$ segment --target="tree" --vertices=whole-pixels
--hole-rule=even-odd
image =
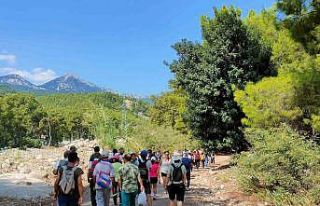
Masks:
[[[184,40],[178,43],[173,46],[178,55],[178,60],[173,61],[170,65],[171,72],[175,73],[177,84],[185,90],[188,96],[187,107],[187,118],[189,126],[194,136],[203,140],[210,146],[239,149],[244,146],[243,135],[241,129],[241,119],[243,115],[240,109],[234,100],[233,94],[234,88],[243,88],[249,80],[254,82],[260,80],[262,77],[274,74],[274,70],[270,64],[271,48],[267,46],[254,35],[250,31],[246,25],[241,21],[241,12],[233,7],[229,8],[223,7],[221,10],[215,9],[215,18],[203,17],[201,22],[203,37],[203,44],[194,43]]]
[[[188,131],[184,117],[184,115],[186,111],[186,105],[187,97],[185,93],[181,89],[177,89],[170,92],[167,92],[163,94],[159,97],[154,97],[154,103],[150,109],[149,112],[151,122],[152,122],[158,125],[168,126],[178,130],[179,131],[187,135]]]
[[[311,54],[319,54],[320,52],[320,0],[278,0],[277,3],[278,10],[285,15],[283,22],[286,28],[290,30],[293,37],[304,45],[307,51]]]
[[[5,146],[20,147],[25,145],[25,137],[38,138],[37,129],[40,121],[43,117],[45,115],[40,104],[36,101],[34,97],[30,95],[18,94],[9,94],[0,98],[0,117],[1,133],[0,131],[1,146]]]

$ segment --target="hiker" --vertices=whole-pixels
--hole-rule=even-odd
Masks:
[[[192,161],[192,159],[190,158],[188,153],[186,152],[183,153],[182,164],[185,166],[186,170],[186,176],[187,180],[186,189],[189,190],[191,177]]]
[[[173,163],[170,165],[169,169],[167,185],[169,196],[170,202],[169,206],[182,206],[183,202],[184,202],[185,190],[186,181],[187,179],[186,174],[187,172],[185,167],[182,163],[180,154],[177,153],[173,155],[172,159]]]
[[[200,158],[200,153],[197,149],[195,152],[194,150],[194,158],[195,164],[197,169],[199,169],[200,165],[200,161],[201,157]]]
[[[118,151],[118,152],[120,156],[120,162],[124,161],[123,160],[124,152],[125,152],[124,148],[120,148]]]
[[[119,205],[121,205],[121,195],[119,195],[120,191],[119,186],[120,172],[120,168],[121,170],[122,164],[120,162],[120,156],[119,154],[115,154],[112,159],[113,161],[112,165],[114,169],[115,179],[114,177],[114,182],[112,184],[112,190],[114,205],[117,205],[117,200],[119,196],[120,199]]]
[[[67,165],[61,167],[58,172],[58,175],[55,181],[54,187],[55,195],[54,193],[55,200],[57,197],[59,206],[79,206],[82,204],[83,200],[83,192],[84,190],[82,181],[82,177],[83,173],[82,169],[76,166],[78,160],[78,156],[76,152],[70,152],[68,156],[68,161]]]
[[[147,195],[147,200],[148,206],[152,206],[153,202],[153,198],[151,196],[151,192],[150,175],[149,177],[151,167],[152,167],[151,161],[147,159],[148,153],[148,151],[144,150],[143,149],[140,153],[140,158],[138,159],[139,163],[138,169],[139,167],[140,176],[142,180],[145,194]]]
[[[93,176],[93,172],[96,166],[100,160],[101,155],[100,154],[100,148],[99,146],[95,146],[94,148],[94,152],[90,157],[88,167],[88,181],[90,188],[90,192],[91,202],[92,206],[97,206],[96,200],[96,196],[95,183]]]
[[[140,185],[140,191],[144,191],[143,183],[141,177],[140,179],[140,175],[139,168],[135,165],[131,163],[131,155],[129,154],[125,154],[123,160],[124,158],[124,166],[122,166],[119,172],[119,184],[121,192],[121,196],[122,206],[135,206],[135,199],[138,193],[139,188],[138,185],[138,181]]]
[[[160,168],[159,163],[154,155],[151,159],[152,167],[151,165],[150,172],[150,182],[152,189],[152,194],[151,196],[155,198],[156,198],[157,194],[157,187]]]
[[[205,167],[209,167],[209,162],[210,162],[209,158],[210,158],[208,153],[206,151],[205,156],[205,162],[204,163]]]
[[[205,154],[206,153],[202,152],[200,154],[200,159],[202,167],[203,169],[205,166]]]
[[[211,164],[215,164],[215,154],[213,150],[210,155],[211,158],[210,161]]]
[[[160,165],[160,171],[162,179],[163,186],[165,190],[165,193],[167,193],[166,186],[167,179],[167,175],[169,171],[169,167],[171,162],[169,151],[165,151],[167,152],[164,152],[164,158],[161,160]]]
[[[110,200],[112,185],[112,181],[114,181],[114,169],[112,165],[109,161],[108,159],[109,155],[109,151],[102,151],[100,160],[95,167],[93,172],[93,176],[95,181],[96,197],[97,206],[109,206],[110,204]]]
[[[70,151],[68,150],[67,149],[64,153],[64,158],[60,160],[58,160],[53,170],[53,174],[56,175],[58,174],[59,169],[63,166],[67,165],[68,161],[68,156]]]
[[[135,152],[131,152],[129,153],[131,156],[131,163],[132,163],[137,166],[139,166],[139,163],[137,155]]]

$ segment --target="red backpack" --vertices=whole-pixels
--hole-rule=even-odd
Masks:
[[[89,177],[92,178],[93,176],[93,172],[95,168],[95,167],[99,162],[99,158],[95,158],[92,162],[91,168],[89,170]]]

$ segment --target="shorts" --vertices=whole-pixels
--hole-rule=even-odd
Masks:
[[[161,171],[161,177],[167,177],[167,173],[162,173]]]
[[[156,177],[150,177],[150,183],[153,184],[157,184],[158,182],[158,178]]]
[[[177,201],[182,201],[183,203],[185,194],[185,188],[184,184],[170,184],[172,185],[168,186],[169,199],[172,201],[174,201],[176,197],[177,199]]]
[[[152,194],[151,193],[151,185],[149,181],[147,180],[143,180],[143,182],[144,192],[148,195]],[[139,194],[141,192],[139,187]]]

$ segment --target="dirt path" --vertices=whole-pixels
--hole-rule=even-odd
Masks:
[[[191,180],[191,184],[190,191],[186,191],[186,198],[184,206],[264,206],[269,204],[257,201],[255,197],[248,196],[238,190],[238,187],[234,175],[234,169],[229,166],[232,156],[228,155],[220,155],[216,157],[216,164],[212,165],[207,168],[194,169],[192,173]],[[154,206],[167,206],[169,202],[168,195],[164,194],[164,190],[162,186],[158,184],[158,190],[159,190],[157,199],[154,202]],[[85,197],[85,201],[84,206],[90,206],[90,196],[88,188]],[[111,205],[113,205],[112,201],[111,199]]]

